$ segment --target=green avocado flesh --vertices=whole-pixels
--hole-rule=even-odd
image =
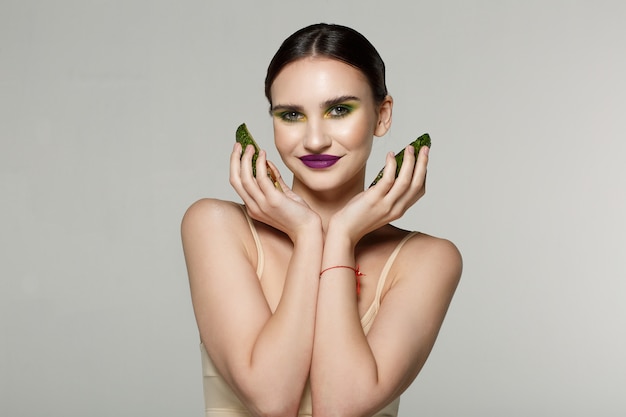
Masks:
[[[429,134],[425,133],[419,137],[414,141],[409,144],[415,148],[415,155],[418,154],[422,146],[426,146],[430,148],[431,144],[431,140]],[[404,157],[404,147],[401,151],[395,154],[395,158],[397,166],[396,169],[395,177],[399,176],[400,169],[402,165]],[[374,180],[370,185],[370,188],[377,183],[381,179],[383,175],[384,167],[379,172]]]
[[[236,141],[242,145],[242,154],[248,145],[252,145],[255,151],[252,157],[252,168],[253,176],[256,177],[256,163],[260,150],[260,148],[249,131],[245,123],[243,123],[236,129]],[[272,181],[276,188],[282,191],[282,189],[279,183],[275,177],[268,164],[267,169],[268,176]]]
[[[242,153],[246,149],[247,145],[253,145],[255,150],[254,154],[252,158],[252,164],[253,174],[256,178],[256,163],[260,149],[258,145],[250,133],[245,123],[243,123],[237,128],[236,133],[236,141],[242,145]]]

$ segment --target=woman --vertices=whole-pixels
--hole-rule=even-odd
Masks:
[[[393,102],[385,87],[384,64],[373,46],[355,30],[337,25],[318,24],[301,29],[285,40],[269,65],[265,86],[274,128],[275,144],[286,167],[294,174],[290,188],[262,150],[257,157],[255,178],[252,172],[253,148],[235,144],[231,157],[230,181],[245,205],[213,199],[201,199],[189,208],[182,221],[182,235],[194,310],[200,334],[207,416],[397,416],[399,397],[420,371],[433,345],[461,274],[461,257],[453,243],[421,233],[405,231],[391,225],[424,194],[429,148],[423,147],[417,156],[411,146],[405,149],[404,163],[396,179],[393,153],[387,154],[383,178],[374,186],[365,190],[366,163],[375,137],[384,135],[391,126]],[[283,190],[267,176],[270,169]]]

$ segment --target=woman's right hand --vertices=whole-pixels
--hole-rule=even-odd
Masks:
[[[329,228],[340,235],[347,237],[353,246],[366,234],[399,218],[425,194],[429,148],[425,146],[421,148],[419,153],[415,156],[415,149],[411,146],[407,146],[404,151],[404,162],[397,177],[394,176],[396,169],[396,161],[392,152],[387,155],[383,177],[372,187],[358,194],[344,207],[335,214],[331,220]]]
[[[318,214],[313,211],[300,196],[294,193],[284,181],[277,168],[266,159],[266,151],[260,150],[256,163],[256,179],[253,174],[252,167],[252,157],[254,153],[254,148],[251,144],[242,152],[241,144],[235,143],[230,161],[230,183],[242,199],[250,216],[255,219],[271,226],[285,233],[294,241],[300,231],[304,231],[311,226],[321,227],[321,220]],[[276,187],[268,175],[268,166],[280,185],[282,191]]]

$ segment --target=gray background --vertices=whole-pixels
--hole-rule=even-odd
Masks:
[[[392,132],[376,142],[371,160],[371,177],[383,163],[385,151],[401,149],[411,138],[428,131],[433,139],[427,195],[397,224],[452,239],[464,254],[465,272],[431,359],[402,400],[402,416],[625,416],[626,360],[625,255],[626,159],[626,3],[619,1],[518,1],[392,2],[370,1],[265,2],[211,1],[0,1],[0,276],[0,416],[201,416],[202,408],[199,351],[179,237],[179,222],[188,204],[203,196],[237,199],[226,180],[235,127],[243,121],[277,161],[263,89],[264,69],[282,39],[302,26],[321,21],[348,24],[365,34],[379,49],[388,66],[388,84],[396,103]]]

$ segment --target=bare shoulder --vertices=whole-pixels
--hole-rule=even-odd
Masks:
[[[257,252],[255,248],[255,242],[242,205],[230,201],[208,198],[204,198],[193,203],[186,211],[183,217],[181,227],[181,235],[183,250],[188,272],[189,280],[193,283],[205,283],[216,280],[220,281],[223,276],[230,275],[223,272],[228,270],[232,271],[235,265],[243,269],[250,267],[254,276],[254,266],[257,262]],[[192,295],[198,292],[198,285],[192,285]]]
[[[422,233],[418,233],[406,242],[405,246],[399,256],[401,261],[396,264],[401,265],[400,270],[400,275],[406,277],[413,277],[420,279],[419,277],[427,277],[432,279],[444,280],[455,287],[461,277],[463,266],[463,262],[461,253],[457,246],[450,240]]]
[[[457,246],[451,241],[447,239],[422,233],[417,233],[415,237],[411,239],[409,239],[406,245],[408,251],[412,252],[412,256],[418,255],[422,255],[434,260],[450,262],[455,264],[462,263],[462,256]]]
[[[204,198],[194,202],[186,211],[181,222],[181,234],[184,253],[191,256],[195,251],[200,258],[206,256],[209,252],[219,254],[228,248],[230,250],[250,254],[254,243],[246,217],[240,204],[230,201],[208,198]]]
[[[218,230],[222,228],[227,228],[234,232],[238,225],[246,220],[240,205],[231,201],[209,198],[203,198],[193,203],[186,211],[183,217],[181,227],[183,235],[194,231],[198,231],[207,228],[214,230]]]
[[[223,200],[212,198],[203,198],[192,203],[183,216],[183,223],[197,221],[201,219],[212,219],[223,220],[224,216],[231,216],[237,211],[241,212],[239,205],[231,201]]]

